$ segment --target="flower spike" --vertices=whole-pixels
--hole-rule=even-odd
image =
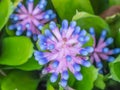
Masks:
[[[47,4],[47,1],[45,0],[40,0],[40,1],[34,8],[34,0],[26,0],[27,7],[26,7],[21,3],[23,2],[20,2],[15,10],[15,14],[12,14],[10,17],[10,18],[13,23],[13,24],[9,26],[9,29],[12,30],[17,30],[16,33],[17,37],[18,36],[22,35],[25,30],[26,32],[26,36],[29,37],[33,37],[33,41],[34,39],[36,42],[38,34],[40,34],[41,31],[40,31],[45,24],[54,19],[55,19],[56,16],[52,10],[49,10],[45,11],[45,8]]]
[[[97,43],[96,40],[94,28],[90,28],[90,31],[89,31],[92,36],[94,40],[94,47],[93,45],[94,49],[93,53],[92,53],[90,58],[91,62],[95,62],[97,67],[100,69],[100,73],[102,68],[103,68],[102,61],[100,60],[105,60],[109,62],[112,62],[115,58],[111,55],[118,54],[120,53],[120,48],[116,48],[111,50],[108,48],[109,45],[113,43],[113,38],[111,38],[111,37],[106,39],[107,31],[105,30],[104,29],[101,33],[101,35]]]
[[[76,26],[76,22],[74,21],[71,22],[70,25],[69,25],[67,20],[63,20],[62,25],[60,29],[57,27],[56,23],[52,21],[49,26],[50,30],[48,29],[45,30],[45,34],[43,35],[39,35],[38,38],[38,43],[41,50],[45,51],[47,52],[35,51],[34,53],[36,60],[42,65],[48,63],[48,66],[43,69],[43,73],[52,73],[52,75],[50,79],[51,82],[56,82],[59,75],[59,73],[61,77],[60,84],[61,86],[66,87],[67,83],[67,81],[69,78],[69,74],[68,70],[70,70],[70,72],[72,72],[77,80],[82,80],[83,77],[81,73],[80,74],[81,66],[89,67],[91,64],[89,60],[88,55],[93,52],[93,48],[91,47],[85,47],[84,49],[83,45],[89,40],[89,37],[87,35],[85,30],[80,30],[80,27],[78,26]]]

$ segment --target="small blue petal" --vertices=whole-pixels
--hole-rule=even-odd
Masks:
[[[57,60],[53,62],[52,65],[54,68],[57,68],[59,64],[59,60],[58,62]]]
[[[94,49],[93,47],[86,47],[85,50],[86,48],[87,52],[91,53],[95,50]]]
[[[8,28],[11,30],[15,29],[17,27],[14,25],[10,25]]]
[[[10,19],[13,19],[15,16],[15,14],[11,14],[13,15],[10,15]]]
[[[15,12],[19,12],[19,8],[17,6],[15,9]]]
[[[26,26],[27,29],[30,29],[30,23],[27,23]]]
[[[67,54],[66,59],[69,63],[72,59],[73,58],[69,55],[68,56]]]
[[[22,5],[22,4],[21,1],[18,5],[19,9]]]
[[[17,27],[18,32],[20,30],[22,30],[22,25],[20,23]]]
[[[81,51],[80,49],[80,54],[84,56],[87,56],[89,54],[87,50],[83,49]]]
[[[14,21],[18,21],[19,19],[19,17],[15,15],[13,19]]]
[[[55,45],[54,44],[50,44],[48,47],[49,50],[53,50],[55,47]]]
[[[39,8],[42,10],[46,9],[45,8],[45,6],[40,4],[39,3]]]
[[[84,30],[81,30],[80,35],[80,36],[84,36],[88,33]]]
[[[23,31],[21,30],[17,30],[16,33],[17,37],[18,36],[22,35]]]
[[[56,28],[56,24],[53,20],[52,23],[51,21],[49,27],[52,31],[53,30]]]
[[[44,15],[44,19],[49,19],[50,17],[50,15],[46,14]]]
[[[103,70],[101,69],[100,68],[98,72],[101,74],[103,74]]]
[[[52,32],[51,34],[50,30],[46,29],[45,31],[45,35],[49,38],[53,37]]]
[[[34,2],[34,0],[27,0],[27,2],[31,2],[30,3]]]
[[[42,5],[47,5],[47,1],[45,0],[41,0],[40,3]]]
[[[83,36],[79,36],[78,39],[79,42],[85,42],[85,37]]]
[[[90,30],[89,31],[92,36],[96,35],[95,34],[94,28],[90,28]]]
[[[113,43],[113,38],[109,38],[105,41],[107,45],[109,45]]]
[[[26,36],[31,37],[32,36],[32,32],[29,30],[27,30]]]
[[[104,53],[108,53],[109,52],[109,48],[103,48],[102,52]]]
[[[77,72],[81,70],[81,69],[79,64],[75,63],[74,65],[73,63],[73,68],[74,68],[76,72],[77,70]]]
[[[40,42],[46,42],[46,38],[47,39],[44,35],[38,35],[38,40],[39,38]]]
[[[56,19],[56,14],[53,13],[50,17],[50,20],[54,19],[55,17]]]
[[[41,55],[37,56],[35,56],[35,60],[40,61],[38,60],[45,58]]]
[[[38,40],[38,36],[35,34],[33,34],[33,40],[36,41]]]
[[[86,67],[90,67],[91,65],[90,61],[84,60],[83,59],[81,64]]]
[[[43,56],[43,52],[37,51],[37,49],[34,53],[34,56]]]
[[[69,76],[69,75],[68,71],[63,71],[62,74],[62,78],[66,80],[68,80]]]
[[[41,51],[42,50],[46,50],[47,48],[47,46],[43,44],[39,44],[40,46]]]
[[[51,10],[47,10],[46,13],[46,14],[50,15],[53,14],[53,10],[49,9]]]
[[[104,39],[106,37],[107,31],[106,30],[103,30],[101,34],[101,37],[99,37]]]
[[[67,85],[67,80],[62,79],[60,82],[60,84],[62,87],[66,87]]]
[[[83,78],[82,74],[78,72],[77,72],[74,74],[76,79],[78,80],[82,80]]]
[[[80,27],[78,26],[74,29],[76,30],[72,33],[75,35],[80,33]]]
[[[57,81],[58,75],[55,73],[54,72],[50,78],[50,81],[53,83]]]
[[[48,63],[48,60],[45,58],[39,58],[38,62],[39,62],[40,65],[44,65]]]
[[[73,28],[76,26],[76,22],[74,21],[73,20],[70,24],[70,27]]]
[[[85,40],[86,42],[90,40],[90,37],[89,36],[85,36]]]
[[[97,69],[98,68],[100,69],[103,68],[103,64],[100,62],[96,62]]]
[[[39,4],[39,8],[42,10],[44,10],[46,5],[47,5],[47,1],[45,0],[41,0]]]
[[[110,56],[109,56],[107,61],[110,62],[114,61],[116,59],[114,57]]]
[[[43,26],[43,25],[40,24],[37,26],[39,30],[42,30]]]
[[[117,48],[113,49],[113,54],[117,54],[120,53],[120,48]]]
[[[62,29],[67,29],[68,27],[68,21],[67,20],[63,20],[62,23]]]

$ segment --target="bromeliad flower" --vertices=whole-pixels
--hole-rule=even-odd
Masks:
[[[37,35],[40,34],[40,31],[44,25],[55,18],[57,16],[52,12],[54,11],[50,10],[45,11],[45,8],[47,4],[47,1],[45,0],[40,0],[39,4],[37,4],[37,5],[34,9],[34,0],[27,0],[27,8],[21,3],[18,4],[18,6],[15,11],[16,11],[16,13],[11,15],[11,17],[10,17],[13,23],[13,24],[9,26],[10,31],[11,30],[13,30],[17,29],[16,34],[17,35],[19,36],[20,35],[25,31],[26,31],[26,36],[31,37],[33,34],[33,39],[36,40],[37,40]]]
[[[101,34],[100,39],[99,39],[97,44],[95,34],[94,28],[90,28],[90,33],[94,39],[94,52],[92,54],[90,59],[92,63],[95,62],[97,67],[101,70],[103,67],[101,60],[105,60],[109,62],[112,62],[115,58],[112,56],[110,55],[112,55],[120,53],[120,48],[116,48],[111,50],[109,50],[108,46],[113,43],[113,38],[111,38],[111,37],[105,40],[107,32],[106,30],[103,30]]]
[[[91,47],[87,47],[83,48],[83,46],[90,38],[90,37],[86,35],[86,31],[84,30],[80,30],[80,27],[78,26],[76,26],[76,22],[74,21],[71,22],[69,27],[68,22],[67,20],[63,20],[62,25],[63,26],[59,29],[56,25],[55,22],[51,22],[49,26],[50,30],[45,30],[45,34],[43,35],[39,35],[38,38],[39,42],[38,43],[40,47],[41,51],[42,50],[47,52],[37,51],[36,50],[34,54],[36,59],[39,63],[39,64],[43,65],[48,63],[48,65],[45,69],[44,67],[43,73],[52,73],[52,75],[50,79],[51,82],[56,82],[57,79],[59,74],[61,75],[61,78],[60,85],[64,87],[67,85],[67,81],[69,77],[68,70],[70,70],[74,75],[77,80],[82,80],[83,77],[81,73],[80,74],[80,69],[81,69],[80,65],[82,65],[86,67],[88,67],[91,65],[89,61],[87,60],[89,59],[88,56],[91,52],[92,54],[93,48]]]

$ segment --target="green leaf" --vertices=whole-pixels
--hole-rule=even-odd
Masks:
[[[107,17],[106,21],[107,21],[111,29],[113,39],[114,37],[115,39],[115,45],[116,47],[120,47],[120,14],[117,14]]]
[[[1,74],[1,72],[4,73],[2,72],[4,71],[0,70],[0,90],[1,90],[1,84],[5,76],[6,75]]]
[[[58,16],[62,19],[69,19],[67,20],[71,21],[73,16],[76,12],[76,10],[81,11],[85,11],[89,13],[93,14],[92,6],[91,5],[89,0],[52,0],[53,5],[55,9],[58,14]]]
[[[21,0],[11,0],[15,8],[17,5],[18,5]]]
[[[33,50],[33,45],[30,39],[26,37],[20,36],[22,37],[10,37],[3,39],[2,44],[2,48],[0,56],[0,64],[7,65],[14,65],[12,66],[16,65],[20,65],[23,64],[28,61],[28,59],[32,56]]]
[[[108,8],[109,4],[109,0],[90,0],[91,3],[93,7],[95,14],[99,15],[100,14],[105,10]],[[101,5],[102,5],[102,6],[101,7]]]
[[[83,80],[79,81],[76,80],[74,83],[74,87],[72,87],[76,90],[92,90],[94,83],[94,82],[97,78],[98,74],[98,70],[96,69],[92,66],[88,68],[84,67],[82,67],[81,72],[83,76]]]
[[[96,87],[102,90],[106,89],[105,88],[104,76],[100,74],[99,73],[97,79],[94,83]]]
[[[74,77],[73,73],[69,72],[69,74],[68,85],[72,87],[73,86],[75,81],[76,81],[75,76]]]
[[[37,88],[37,84],[38,86],[39,79],[33,77],[33,73],[31,72],[17,71],[18,70],[14,71],[7,75],[2,82],[1,87],[2,90],[36,90]]]
[[[116,47],[120,47],[120,29],[117,33],[116,37],[115,38],[115,43]]]
[[[50,82],[48,82],[47,85],[47,90],[55,90],[53,86],[52,86]]]
[[[64,88],[63,87],[59,85],[59,90],[64,90]]]
[[[120,82],[120,55],[119,55],[114,62],[113,62],[109,64],[111,76],[113,79]]]
[[[0,12],[0,31],[2,29],[7,22],[11,13],[13,10],[13,5],[10,0],[1,0],[0,3],[0,9],[1,7]]]
[[[73,16],[73,20],[77,22],[77,23],[82,29],[89,30],[90,27],[94,27],[95,31],[96,29],[96,33],[97,35],[95,36],[99,36],[100,35],[102,30],[104,29],[110,31],[108,24],[101,18],[98,16],[94,15],[84,12],[77,12],[75,16]]]
[[[25,63],[19,66],[16,66],[15,68],[27,71],[40,70],[42,67],[43,66],[39,64],[38,61],[35,60],[33,56],[32,58],[31,58]]]
[[[111,6],[116,5],[120,5],[120,0],[109,0],[110,7]]]

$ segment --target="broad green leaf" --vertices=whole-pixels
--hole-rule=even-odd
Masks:
[[[13,10],[13,5],[11,1],[9,0],[1,0],[0,3],[0,31],[2,29],[7,22],[11,13]]]
[[[72,74],[74,73],[69,72],[69,73],[68,85],[71,87],[73,87],[74,83],[76,80],[74,75]]]
[[[93,5],[93,9],[95,13],[95,14],[99,15],[100,14],[105,10],[108,8],[109,4],[109,0],[90,0],[92,7]],[[101,5],[102,5],[102,6],[101,7]]]
[[[47,85],[47,90],[55,90],[53,86],[52,86],[50,82],[48,82]]]
[[[115,80],[120,82],[120,55],[119,55],[114,62],[113,62],[109,64],[111,75],[111,77]]]
[[[15,68],[27,71],[38,70],[39,70],[43,67],[38,63],[39,62],[35,60],[33,56],[32,58],[31,58],[25,63],[19,66],[16,66]]]
[[[63,87],[59,85],[59,90],[64,90],[64,88]]]
[[[61,19],[69,19],[67,20],[71,21],[73,16],[76,12],[76,10],[81,11],[85,11],[89,13],[93,14],[93,10],[89,0],[52,0],[53,5],[58,15]]]
[[[15,8],[21,0],[11,0],[14,6]]]
[[[23,64],[28,61],[28,59],[32,56],[33,50],[33,45],[30,39],[26,37],[20,36],[22,37],[10,37],[3,39],[2,44],[2,48],[0,56],[0,64],[7,65],[14,65],[12,66],[16,65],[20,65]]]
[[[116,36],[115,39],[115,43],[116,47],[120,47],[120,29],[119,27],[119,31],[118,31]]]
[[[81,72],[83,76],[83,80],[79,81],[76,80],[74,83],[74,87],[72,87],[76,90],[92,90],[94,83],[94,82],[97,78],[98,74],[98,70],[96,69],[92,66],[88,68],[84,67],[82,67]]]
[[[116,5],[120,5],[120,0],[109,0],[109,5],[111,6]]]
[[[4,72],[1,70],[0,71],[0,90],[1,90],[1,84],[5,76],[5,75],[2,74]],[[2,72],[2,73],[1,73],[1,72]]]
[[[39,79],[35,78],[36,77],[32,75],[36,75],[31,72],[20,71],[16,70],[17,71],[13,71],[11,72],[6,76],[2,82],[1,87],[2,90],[36,90],[37,88],[37,84],[38,86]]]
[[[107,23],[101,18],[98,16],[94,15],[84,12],[77,12],[75,16],[73,16],[73,20],[77,22],[77,26],[78,24],[82,29],[89,30],[89,28],[94,27],[94,28],[96,31],[98,37],[103,29],[104,29],[109,31],[109,27]]]
[[[106,89],[105,88],[104,76],[100,74],[99,74],[95,82],[94,83],[96,87],[102,90]]]
[[[116,47],[120,47],[120,14],[117,14],[113,15],[109,17],[107,17],[106,21],[107,21],[111,29],[113,39],[114,37],[115,39],[115,45]]]

